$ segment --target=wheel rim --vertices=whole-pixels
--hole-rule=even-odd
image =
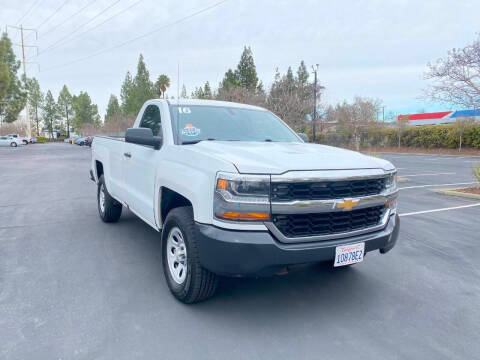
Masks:
[[[171,229],[167,239],[167,259],[169,271],[173,279],[177,284],[181,284],[185,281],[187,274],[187,252],[185,243],[183,235],[181,231],[177,226]]]
[[[99,197],[99,203],[101,212],[104,213],[105,209],[105,189],[103,183],[100,188]]]

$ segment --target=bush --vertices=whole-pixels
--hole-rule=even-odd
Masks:
[[[405,129],[401,137],[401,145],[404,147],[433,148],[449,148],[453,149],[459,147],[459,136],[456,131],[455,124],[449,124],[445,125],[435,125],[413,126]],[[394,147],[398,146],[398,133],[396,128],[386,127],[380,124],[376,127],[371,127],[363,131],[361,135],[361,143],[363,147],[372,146],[380,146]],[[327,133],[322,133],[317,135],[317,142],[328,145],[341,146],[353,146],[353,141],[352,136],[338,132],[330,129]],[[480,124],[476,123],[466,128],[462,138],[462,147],[480,149]],[[311,130],[307,132],[311,140]]]
[[[42,136],[38,136],[36,137],[37,139],[37,143],[46,143],[47,141],[48,140],[44,137]]]

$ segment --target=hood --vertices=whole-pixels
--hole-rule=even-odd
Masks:
[[[356,152],[324,145],[301,143],[254,142],[220,141],[203,141],[193,145],[183,145],[191,147],[192,151],[203,153],[207,156],[213,156],[232,163],[240,173],[257,174],[281,174],[288,171],[333,170],[379,168],[386,170],[391,170],[395,168],[389,161],[369,156]]]

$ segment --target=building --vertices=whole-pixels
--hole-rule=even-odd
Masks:
[[[397,121],[405,117],[408,117],[408,124],[413,126],[424,125],[434,125],[454,123],[460,118],[468,119],[474,121],[480,122],[480,109],[475,110],[471,110],[451,111],[428,113],[414,114],[406,114],[397,116]]]

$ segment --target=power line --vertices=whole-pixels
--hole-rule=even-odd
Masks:
[[[52,14],[45,19],[42,23],[37,26],[37,30],[39,29],[46,23],[64,7],[70,0],[65,0]]]
[[[40,38],[42,38],[48,34],[49,34],[55,30],[59,27],[63,25],[77,15],[82,12],[93,3],[97,2],[97,0],[92,0],[76,12],[68,17],[65,18],[65,20],[53,27],[45,33],[41,34]]]
[[[155,29],[131,39],[117,44],[108,48],[103,49],[89,55],[69,62],[45,69],[44,71],[48,71],[60,68],[93,58],[104,53],[124,46],[141,39],[149,36],[171,26],[173,26],[185,21],[189,20],[189,19],[208,11],[225,3],[231,0],[222,0],[207,7],[169,23],[161,26]]]
[[[97,28],[114,18],[129,10],[144,0],[138,0],[129,6],[109,17],[103,21],[93,27],[88,29],[84,31],[79,34],[76,35],[72,38],[78,38],[87,33]]]
[[[84,23],[79,26],[74,30],[47,47],[47,48],[39,53],[39,56],[49,51],[53,48],[58,44],[63,42],[74,34],[79,30],[90,23],[104,13],[121,1],[122,0],[117,0],[105,8],[99,13]]]
[[[20,18],[16,23],[17,25],[20,24],[21,21],[27,17],[36,5],[38,5],[38,2],[39,4],[41,0],[35,0],[37,1],[33,1],[31,6],[30,7]]]

